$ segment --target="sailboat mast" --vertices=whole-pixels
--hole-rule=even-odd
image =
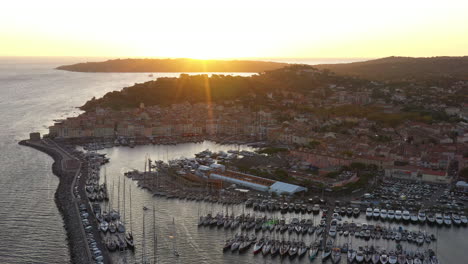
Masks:
[[[117,200],[117,206],[118,204],[117,208],[118,206],[117,210],[119,213],[120,215],[120,176],[118,179],[118,185]]]
[[[130,197],[130,202],[129,206],[130,210],[130,232],[132,235],[132,204],[131,200],[132,196],[131,191],[131,186],[129,186],[130,188],[129,187]]]
[[[155,210],[154,201],[153,203],[153,245],[154,243],[153,255],[154,263],[157,263],[157,257],[156,259],[157,253],[156,255],[157,249],[157,240],[156,233],[155,216]]]
[[[143,210],[143,224],[142,245],[143,249],[142,250],[142,263],[145,264],[146,262],[146,249],[145,232],[145,213]]]
[[[126,220],[126,213],[125,198],[126,198],[125,195],[125,176],[123,179],[123,214],[124,224]]]

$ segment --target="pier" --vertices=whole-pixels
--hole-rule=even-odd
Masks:
[[[80,212],[85,208],[89,212],[93,212],[84,193],[84,186],[85,176],[82,172],[83,165],[82,160],[69,150],[50,139],[33,139],[20,141],[19,145],[28,146],[45,153],[52,157],[54,161],[52,168],[54,174],[59,177],[60,181],[55,194],[55,201],[64,222],[64,228],[66,229],[68,244],[70,251],[72,263],[111,263],[105,245],[99,240],[100,236],[94,236],[97,246],[102,252],[103,259],[101,262],[94,259],[93,254],[89,245],[91,236],[85,231]],[[93,215],[89,213],[89,223],[96,223],[97,219],[93,219]]]

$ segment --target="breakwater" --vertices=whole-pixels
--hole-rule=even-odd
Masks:
[[[73,195],[71,190],[77,170],[65,170],[63,167],[64,154],[53,147],[45,144],[41,141],[34,142],[27,140],[23,140],[18,143],[24,146],[28,146],[45,153],[54,159],[54,162],[52,166],[52,171],[60,180],[56,191],[54,197],[55,202],[64,222],[64,229],[66,230],[68,246],[70,250],[70,254],[71,262],[79,264],[91,262],[89,250],[87,246],[86,236],[84,235],[79,215]]]

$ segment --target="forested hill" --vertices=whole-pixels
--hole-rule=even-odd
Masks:
[[[261,72],[278,69],[288,65],[283,63],[260,61],[234,60],[206,60],[184,59],[115,59],[102,62],[91,62],[60,66],[56,69],[79,72]]]
[[[464,80],[468,80],[468,56],[462,57],[435,57],[423,58],[401,57],[390,57],[367,61],[342,64],[325,64],[313,66],[322,69],[328,69],[337,74],[342,75],[355,76],[371,80],[387,80],[394,81],[409,80],[422,81],[443,78],[450,78]]]
[[[338,76],[321,71],[307,65],[291,65],[283,68],[248,77],[224,75],[213,75],[209,76],[205,74],[197,75],[182,74],[177,78],[165,77],[143,83],[139,83],[125,88],[121,91],[115,91],[107,93],[101,98],[89,100],[80,109],[87,111],[93,111],[97,107],[118,109],[138,107],[143,102],[146,106],[161,105],[168,105],[185,102],[194,103],[210,101],[219,102],[230,100],[240,102],[250,102],[256,105],[264,104],[263,100],[268,100],[266,93],[288,90],[304,94],[320,87],[327,87],[331,83],[346,86],[361,87],[368,82],[357,79]]]

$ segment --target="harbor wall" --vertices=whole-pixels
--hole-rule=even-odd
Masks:
[[[59,183],[54,196],[57,207],[63,219],[64,225],[64,229],[66,230],[68,247],[70,252],[71,263],[83,264],[90,262],[89,253],[87,246],[87,242],[83,236],[81,223],[79,213],[76,209],[72,194],[70,191],[74,178],[75,172],[67,172],[62,170],[61,161],[62,163],[62,157],[59,152],[52,148],[45,147],[38,144],[24,140],[19,142],[19,145],[28,146],[45,153],[54,159],[54,163],[52,165],[52,171],[59,179]]]

